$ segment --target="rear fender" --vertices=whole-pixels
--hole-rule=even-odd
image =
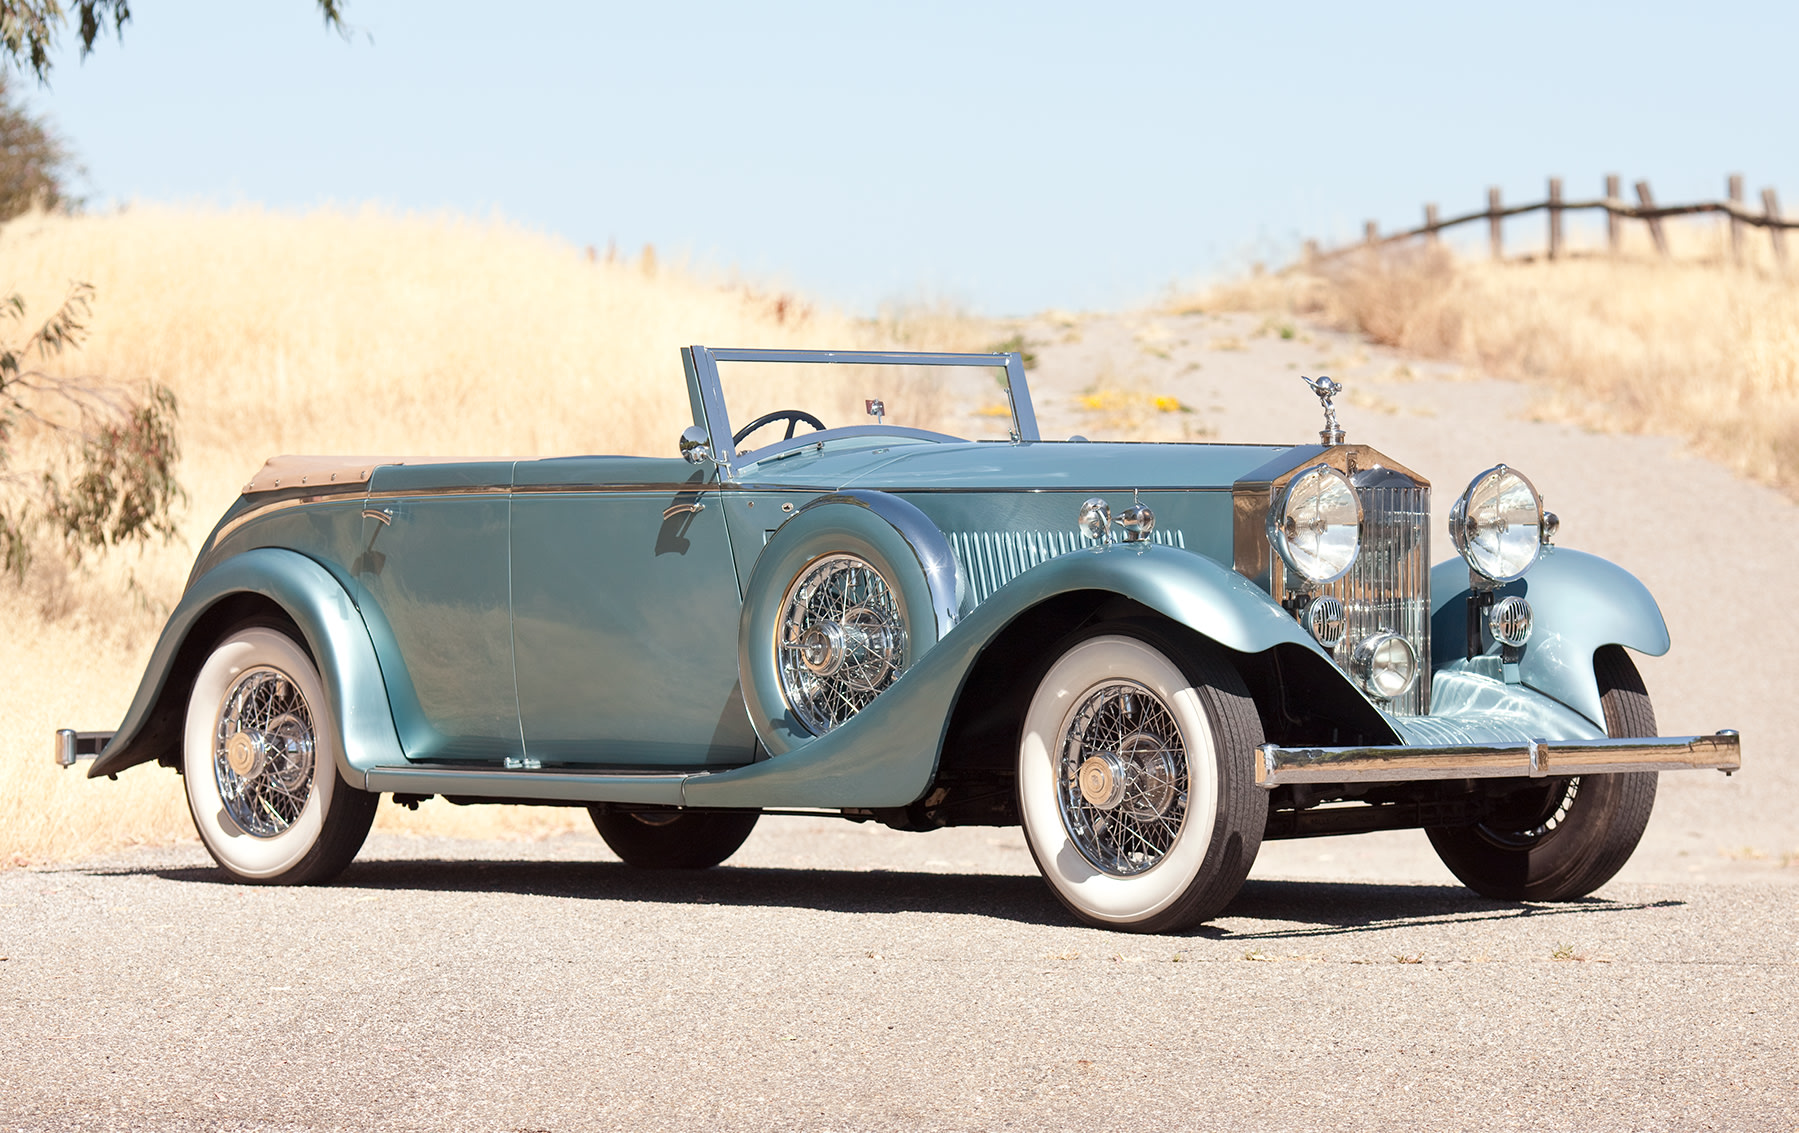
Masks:
[[[252,595],[277,605],[298,627],[320,671],[338,731],[339,771],[348,783],[363,788],[368,767],[404,764],[382,677],[367,630],[351,598],[339,581],[318,562],[291,550],[258,547],[217,564],[190,585],[163,630],[133,701],[115,736],[92,765],[89,777],[104,776],[152,759],[172,762],[178,756],[190,682],[220,633],[231,628],[220,620],[233,600]]]
[[[1558,548],[1535,564],[1524,577],[1497,589],[1498,596],[1526,596],[1532,608],[1533,632],[1519,659],[1519,682],[1570,707],[1603,729],[1605,719],[1593,663],[1595,651],[1607,645],[1623,646],[1651,656],[1666,654],[1671,640],[1661,611],[1645,586],[1629,572],[1611,562],[1586,553]],[[1468,566],[1459,557],[1437,565],[1431,572],[1433,667],[1438,669],[1467,659],[1467,600],[1470,592]],[[1483,647],[1490,641],[1483,631]]]
[[[1116,544],[1064,555],[1021,574],[965,616],[886,691],[849,721],[823,736],[794,736],[785,754],[740,768],[692,776],[683,785],[686,805],[717,807],[798,806],[897,807],[919,799],[935,777],[946,730],[970,671],[984,649],[1012,623],[1057,596],[1080,591],[1102,592],[1131,600],[1231,650],[1254,655],[1285,644],[1329,659],[1310,636],[1254,583],[1207,558],[1173,548],[1147,544]],[[1032,658],[1018,658],[1022,669]]]

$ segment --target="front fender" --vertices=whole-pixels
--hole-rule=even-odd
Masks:
[[[256,595],[274,602],[296,622],[318,666],[339,728],[340,773],[352,786],[365,787],[367,768],[404,762],[375,653],[359,612],[341,584],[319,563],[295,551],[260,547],[232,556],[192,582],[163,630],[131,706],[117,733],[93,764],[89,777],[105,775],[164,756],[179,745],[190,677],[214,642],[206,638],[230,627],[210,625],[207,615],[235,595]]]
[[[1310,636],[1254,583],[1207,558],[1177,549],[1151,544],[1116,544],[1063,555],[1019,575],[966,616],[874,702],[841,726],[772,759],[727,771],[694,775],[683,785],[686,805],[717,807],[796,806],[897,807],[921,797],[934,777],[951,714],[968,673],[984,648],[1017,618],[1052,597],[1078,591],[1101,591],[1132,599],[1232,650],[1252,654],[1287,643],[1329,659]]]
[[[1611,562],[1586,553],[1558,548],[1535,564],[1524,577],[1497,589],[1498,596],[1524,595],[1532,606],[1533,634],[1522,650],[1518,672],[1520,683],[1569,706],[1603,729],[1604,715],[1593,664],[1594,653],[1603,646],[1620,645],[1656,657],[1668,652],[1670,637],[1659,607],[1645,586],[1629,572]],[[1437,565],[1431,572],[1433,667],[1438,668],[1465,659],[1467,646],[1466,602],[1470,590],[1467,564],[1458,557]]]

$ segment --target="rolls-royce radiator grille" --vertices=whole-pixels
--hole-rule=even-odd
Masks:
[[[994,531],[949,532],[948,537],[973,601],[977,605],[1023,572],[1059,556],[1096,545],[1092,539],[1077,531]],[[1185,549],[1184,535],[1178,530],[1156,530],[1151,539],[1152,543]]]
[[[1378,632],[1393,632],[1405,638],[1417,652],[1419,676],[1411,690],[1384,706],[1396,715],[1427,715],[1430,706],[1429,491],[1389,472],[1377,469],[1353,477],[1363,512],[1360,551],[1347,576],[1319,591],[1339,598],[1346,610],[1346,634],[1333,656],[1346,671],[1356,644]]]

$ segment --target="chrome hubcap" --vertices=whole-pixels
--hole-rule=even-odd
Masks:
[[[239,675],[224,696],[215,732],[214,776],[228,816],[243,832],[263,839],[281,834],[297,820],[311,795],[314,778],[314,727],[310,709],[300,691],[286,675],[270,667],[254,667]]]
[[[264,766],[264,754],[262,745],[247,732],[238,732],[230,737],[225,746],[225,760],[233,772],[242,779],[253,778]]]
[[[1169,706],[1145,686],[1129,681],[1109,681],[1086,692],[1068,718],[1059,753],[1058,797],[1064,825],[1074,845],[1095,868],[1115,876],[1130,876],[1154,868],[1173,847],[1185,819],[1188,795],[1188,765],[1184,742]]]
[[[803,725],[814,734],[823,734],[856,714],[896,680],[906,667],[907,642],[897,593],[876,568],[856,555],[838,554],[820,558],[801,571],[782,599],[782,618],[777,633],[777,661],[784,699]]]
[[[823,677],[834,676],[843,662],[845,650],[845,637],[841,626],[832,621],[822,621],[809,628],[802,637],[797,648],[798,659],[810,673]]]
[[[1123,800],[1129,769],[1117,753],[1108,752],[1088,758],[1080,767],[1079,784],[1082,797],[1093,807],[1103,810],[1113,810]]]

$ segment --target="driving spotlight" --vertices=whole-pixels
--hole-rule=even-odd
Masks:
[[[1085,500],[1080,506],[1077,519],[1078,528],[1092,540],[1103,543],[1108,541],[1111,524],[1111,514],[1108,502],[1104,498],[1095,497]]]
[[[1524,476],[1502,463],[1476,476],[1452,507],[1449,522],[1453,543],[1477,575],[1501,584],[1519,578],[1534,564],[1546,539],[1543,533],[1547,526],[1538,493]]]
[[[1295,476],[1286,487],[1269,516],[1269,539],[1285,564],[1310,584],[1324,584],[1342,577],[1355,561],[1359,548],[1361,507],[1351,481],[1342,473],[1326,465],[1317,465]]]
[[[1130,543],[1150,541],[1155,531],[1156,522],[1153,510],[1140,504],[1134,504],[1120,513],[1116,521],[1122,532],[1120,537],[1123,542]]]

